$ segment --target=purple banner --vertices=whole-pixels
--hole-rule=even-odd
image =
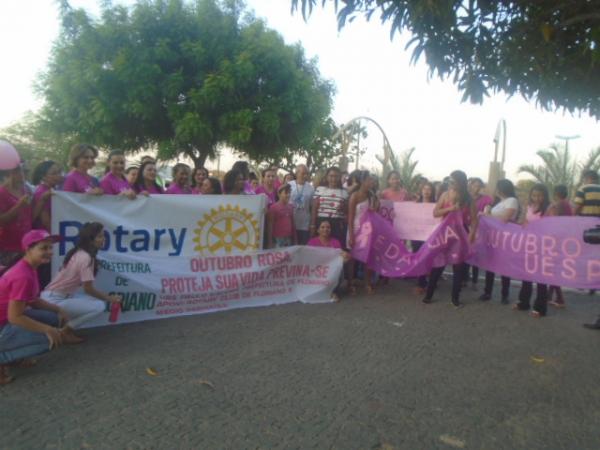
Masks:
[[[355,237],[355,243],[352,254],[355,259],[366,263],[368,267],[384,276],[393,277],[412,277],[428,274],[432,268],[462,262],[467,258],[469,249],[467,234],[462,223],[461,213],[453,213],[447,216],[444,220],[433,232],[418,252],[414,253],[407,249],[405,241],[399,237],[392,224],[376,213],[370,210],[365,212],[361,220],[361,226]]]
[[[390,277],[412,277],[427,274],[433,268],[466,261],[479,267],[514,279],[532,281],[546,284],[586,289],[600,289],[600,246],[583,243],[583,232],[600,224],[600,219],[579,217],[549,217],[531,223],[525,226],[503,222],[489,217],[481,216],[475,243],[471,246],[468,242],[468,237],[462,222],[461,214],[457,212],[447,216],[415,254],[411,252],[390,222],[373,211],[366,211],[361,219],[361,225],[355,237],[355,245],[352,251],[353,257],[382,275]]]
[[[550,217],[541,219],[524,226],[499,221],[489,217],[481,217],[476,240],[469,262],[481,268],[516,279],[574,288],[595,289],[600,288],[600,246],[584,243],[582,238],[584,230],[590,229],[600,224],[600,219],[580,217]]]

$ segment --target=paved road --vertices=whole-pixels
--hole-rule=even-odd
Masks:
[[[600,449],[600,332],[582,329],[581,323],[600,311],[600,296],[569,293],[567,310],[551,310],[548,317],[538,321],[497,302],[479,303],[474,292],[466,292],[464,310],[454,310],[446,300],[425,306],[412,296],[410,282],[394,282],[370,299],[361,295],[334,305],[294,305],[252,309],[87,330],[88,342],[80,346],[63,347],[42,359],[36,368],[16,370],[17,381],[0,390],[0,448],[13,449],[28,448],[93,449],[244,449],[267,448],[405,449]],[[438,298],[447,298],[448,281]],[[147,375],[147,367],[156,369],[158,376]]]

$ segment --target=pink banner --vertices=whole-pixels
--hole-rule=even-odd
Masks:
[[[550,217],[541,219],[524,226],[499,221],[489,217],[481,217],[476,241],[469,262],[481,268],[516,279],[574,288],[593,289],[600,289],[600,246],[585,243],[582,238],[584,231],[600,224],[600,219],[588,217]]]
[[[366,263],[368,267],[385,276],[394,277],[409,277],[427,274],[432,268],[466,261],[479,267],[511,278],[567,287],[590,289],[600,289],[600,247],[583,243],[583,232],[600,224],[600,219],[579,217],[554,217],[542,219],[525,226],[502,222],[488,217],[481,217],[475,244],[470,246],[460,213],[454,213],[447,216],[426,240],[420,250],[413,254],[407,249],[404,240],[387,220],[372,211],[367,211],[362,218],[360,228],[357,233],[352,254],[358,260]]]
[[[413,253],[406,248],[405,241],[397,233],[392,225],[382,217],[373,211],[368,211],[362,216],[360,228],[356,235],[354,248],[352,254],[355,259],[366,263],[368,267],[385,276],[392,277],[412,277],[426,274],[433,268],[461,262],[467,258],[469,249],[467,235],[462,223],[461,213],[454,213],[447,216],[444,220],[425,241],[419,252]]]

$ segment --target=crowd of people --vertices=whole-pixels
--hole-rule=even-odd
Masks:
[[[409,201],[435,203],[433,215],[440,218],[459,210],[471,238],[475,235],[479,216],[486,215],[504,222],[526,223],[552,216],[578,215],[600,217],[600,186],[597,172],[587,171],[582,174],[582,184],[572,198],[565,185],[554,186],[551,193],[546,185],[536,184],[530,190],[527,205],[520,205],[513,183],[506,178],[498,182],[493,196],[485,195],[485,183],[480,178],[470,178],[461,170],[454,171],[441,182],[432,182],[422,177],[415,192],[409,192],[402,184],[400,174],[394,171],[388,173],[381,189],[378,177],[364,169],[345,174],[336,167],[329,167],[319,180],[311,180],[307,166],[298,163],[295,171],[280,179],[276,167],[265,168],[259,175],[251,172],[248,162],[238,160],[221,179],[212,176],[208,170],[179,163],[172,168],[172,181],[167,183],[158,175],[155,159],[146,155],[137,164],[128,166],[124,152],[111,151],[106,158],[106,173],[99,179],[91,174],[99,154],[95,147],[80,143],[71,149],[68,173],[63,177],[63,168],[57,162],[45,161],[36,166],[29,181],[20,163],[0,171],[0,260],[2,275],[0,279],[0,385],[13,381],[7,370],[10,365],[28,366],[35,362],[30,358],[63,343],[74,344],[84,341],[75,330],[107,309],[106,304],[119,304],[122,298],[101,291],[94,286],[98,265],[97,254],[104,244],[103,224],[87,223],[81,228],[76,246],[68,252],[58,273],[51,279],[50,261],[53,243],[61,238],[50,234],[52,193],[56,190],[92,195],[119,195],[134,201],[139,196],[162,194],[213,195],[264,195],[267,203],[264,246],[270,248],[303,245],[340,249],[345,260],[343,280],[333,293],[336,301],[343,292],[354,294],[357,289],[356,279],[362,276],[367,294],[373,294],[378,283],[384,284],[389,281],[353,260],[350,254],[363,210],[377,210],[381,199],[396,202]],[[533,283],[523,280],[513,309],[529,312],[534,318],[546,315],[548,304],[558,308],[566,307],[561,286],[547,286],[537,282],[534,296]],[[463,306],[460,300],[461,290],[470,284],[476,289],[480,279],[479,269],[463,262],[452,266],[451,303],[458,308]],[[428,274],[416,279],[415,291],[427,305],[431,303],[440,280],[444,277],[444,267],[436,267]],[[481,301],[491,301],[494,285],[495,273],[486,272]],[[511,280],[500,274],[500,297],[502,303],[509,304]],[[409,244],[416,252],[424,242],[414,241]],[[587,327],[600,329],[600,319]]]

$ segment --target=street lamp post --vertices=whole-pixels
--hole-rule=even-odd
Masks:
[[[565,141],[565,151],[568,152],[569,148],[569,141],[576,139],[580,137],[580,135],[567,136],[555,135],[556,138]]]
[[[507,128],[506,122],[504,119],[500,119],[497,125],[495,135],[493,140],[494,144],[494,158],[489,167],[488,184],[487,188],[490,195],[494,195],[495,188],[498,180],[505,178],[504,166],[506,158],[506,150]],[[500,147],[500,143],[502,146],[501,160],[498,162],[498,155]]]

